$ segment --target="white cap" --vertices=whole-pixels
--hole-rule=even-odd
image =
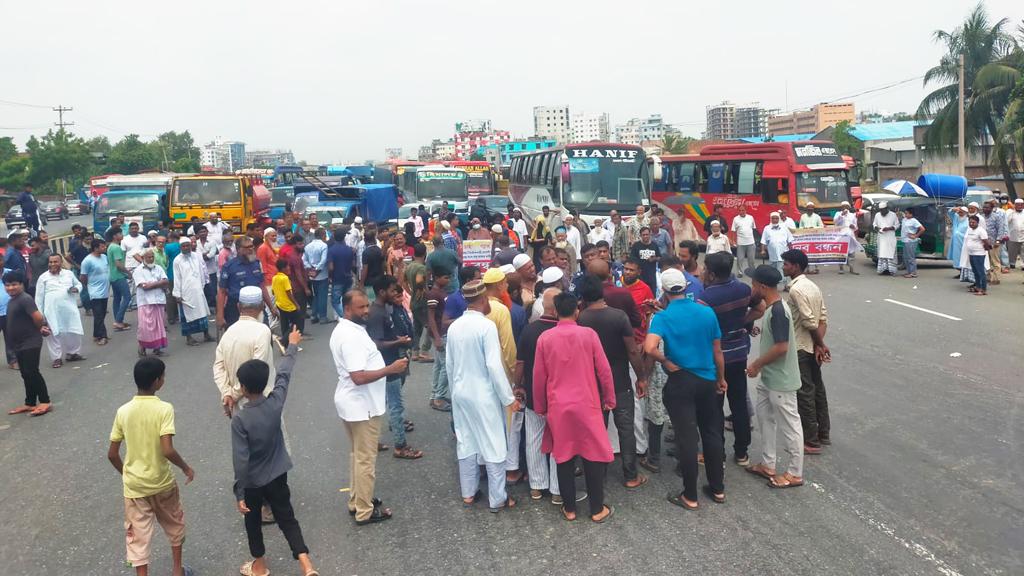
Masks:
[[[192,241],[191,240],[187,235],[183,236],[179,239],[179,244],[187,244],[191,245]]]
[[[514,258],[512,262],[512,266],[517,270],[523,267],[527,264],[533,260],[526,254],[517,254]]]
[[[888,202],[887,201],[883,201],[878,204],[880,209],[889,207],[888,206]]]
[[[851,204],[847,201],[842,201],[841,204],[841,206],[845,206],[849,207],[850,205]]]
[[[571,214],[567,214],[563,219],[563,221],[572,220],[574,220],[574,216]]]
[[[213,217],[215,216],[219,218],[220,216],[221,215],[217,212],[210,212],[208,216],[209,217]]]
[[[491,231],[497,234],[502,234],[503,230],[502,226],[499,224],[495,224],[491,227]]]
[[[717,220],[712,220],[709,225],[710,226],[716,225],[717,223],[720,227],[722,223]]]
[[[147,236],[156,235],[158,234],[156,230],[150,230],[147,232]]]
[[[805,207],[814,207],[815,205],[812,201],[808,201],[805,205]]]
[[[968,204],[968,208],[969,207],[979,208],[979,204],[976,202],[971,202]]]
[[[564,273],[560,268],[553,266],[544,270],[541,276],[541,281],[547,284],[553,284],[562,280]]]
[[[500,270],[506,275],[514,273],[517,270],[513,264],[507,264],[499,267],[499,271]]]
[[[9,231],[7,238],[9,239],[15,236],[23,235],[27,234],[27,230],[21,229],[14,229]]]
[[[1024,199],[1020,198],[1018,198],[1014,200],[1014,204],[1024,204]]]
[[[247,305],[255,305],[261,303],[263,299],[262,289],[255,286],[245,286],[240,289],[238,300],[240,304]]]
[[[275,233],[277,232],[275,228],[271,227],[267,227],[263,232],[263,236],[265,237],[271,233]]]
[[[687,281],[682,271],[672,268],[670,268],[661,273],[661,278],[660,280],[663,290],[671,294],[680,294],[684,292],[687,285]]]
[[[441,223],[444,229],[446,230],[450,230],[451,228],[450,222],[448,221],[442,221]]]
[[[356,216],[354,219],[354,223],[358,224],[362,224],[363,222],[363,218],[362,220],[361,216]]]

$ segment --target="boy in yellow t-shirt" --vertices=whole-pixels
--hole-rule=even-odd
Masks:
[[[286,273],[288,262],[283,258],[277,260],[276,265],[278,271],[272,279],[271,289],[277,307],[280,313],[281,337],[282,346],[288,347],[287,336],[291,331],[292,326],[297,327],[300,333],[304,332],[304,314],[298,310],[293,294],[291,280]]]
[[[111,432],[108,459],[123,477],[123,490],[125,502],[125,513],[127,558],[140,576],[147,576],[154,520],[160,524],[172,545],[173,576],[191,576],[192,569],[182,564],[182,550],[185,534],[185,526],[178,487],[169,464],[174,464],[185,473],[187,485],[194,477],[194,473],[174,448],[172,439],[175,434],[173,405],[157,398],[156,393],[164,385],[165,365],[159,358],[146,357],[139,360],[134,367],[134,377],[138,390],[137,395],[118,409]],[[125,456],[122,461],[120,448],[122,442],[126,443]]]

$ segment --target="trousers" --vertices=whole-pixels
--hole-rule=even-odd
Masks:
[[[552,456],[542,453],[541,448],[544,431],[546,424],[546,418],[527,407],[525,410],[526,454],[527,471],[529,479],[530,488],[536,490],[549,490],[552,495],[560,495],[557,472],[557,464]]]
[[[101,298],[94,298],[90,300],[93,316],[93,333],[92,335],[94,339],[107,338],[108,336],[105,324],[105,318],[107,314],[109,301],[107,297]]]
[[[312,299],[312,318],[319,321],[326,322],[327,318],[328,286],[329,281],[326,278],[321,280],[310,280],[311,289],[313,294]]]
[[[428,311],[425,309],[413,309],[412,313],[413,321],[413,333],[411,337],[413,344],[413,351],[417,351],[424,356],[428,356],[431,349],[431,334],[427,323],[428,321],[427,317]]]
[[[732,416],[734,437],[734,455],[739,456],[746,456],[751,442],[751,420],[750,403],[748,395],[748,385],[746,373],[746,361],[727,363],[724,367],[724,373],[728,387],[725,397],[719,396],[720,400],[728,399],[730,410]]]
[[[505,462],[505,470],[510,471],[516,471],[520,469],[520,442],[521,442],[525,416],[523,410],[512,414],[510,429],[507,438],[507,454]]]
[[[382,416],[375,416],[363,421],[343,421],[350,444],[350,490],[348,504],[349,511],[354,511],[356,520],[361,521],[367,520],[373,512],[373,505],[372,501],[375,487],[375,469],[378,452],[378,446]]]
[[[404,411],[404,404],[402,396],[402,389],[404,385],[405,377],[386,380],[386,400],[389,419],[389,426],[392,433],[394,445],[396,449],[402,448],[406,446],[406,437]]]
[[[1006,243],[1008,258],[1008,264],[1011,268],[1015,268],[1018,257],[1022,254],[1022,246],[1024,246],[1024,242],[1018,242],[1011,240]]]
[[[283,473],[266,485],[256,488],[245,488],[244,493],[244,500],[249,511],[245,516],[244,522],[248,541],[249,551],[253,558],[261,558],[266,554],[262,529],[262,508],[265,502],[270,507],[277,525],[284,535],[292,552],[293,558],[298,559],[299,555],[308,553],[299,523],[296,519],[290,499],[290,491],[287,481],[287,473]]]
[[[988,251],[990,266],[988,273],[988,284],[999,284],[1001,280],[1001,263],[1000,256],[1001,246],[995,246],[993,240],[993,248]]]
[[[10,344],[9,339],[6,334],[6,315],[0,317],[0,333],[4,333],[4,345],[7,364],[13,364],[16,360],[14,351]]]
[[[802,477],[804,437],[800,425],[800,417],[797,407],[797,395],[793,392],[780,392],[771,390],[759,383],[756,388],[757,394],[758,428],[762,444],[762,455],[761,462],[765,467],[776,471],[777,455],[776,447],[779,433],[782,437],[782,448],[788,455],[787,472],[796,477]]]
[[[978,289],[983,291],[987,290],[988,280],[985,268],[985,255],[969,255],[969,261],[971,270],[975,280],[975,285]]]
[[[299,310],[285,311],[279,309],[279,317],[281,329],[281,340],[283,345],[287,346],[288,335],[290,334],[292,327],[296,327],[300,333],[304,332],[305,317]]]
[[[449,399],[450,395],[450,391],[446,367],[446,356],[444,348],[445,337],[442,335],[442,348],[434,353],[435,361],[433,367],[433,371],[431,400]]]
[[[62,359],[64,354],[71,355],[77,354],[81,351],[82,343],[82,339],[81,334],[65,333],[48,336],[44,339],[52,362]]]
[[[724,493],[724,420],[714,381],[704,379],[685,370],[681,369],[669,374],[664,393],[664,402],[675,433],[676,451],[683,477],[683,496],[692,502],[697,499],[697,486],[698,474],[697,450],[698,433],[702,445],[708,484],[715,493]]]
[[[804,440],[808,445],[816,447],[820,445],[820,440],[830,438],[830,422],[826,392],[821,373],[821,368],[813,354],[799,349],[798,359],[801,381],[801,387],[797,393],[798,408],[802,425]]]
[[[339,318],[343,318],[344,314],[343,308],[341,304],[343,295],[351,289],[353,280],[351,276],[347,276],[349,277],[338,280],[332,281],[330,299],[332,307]]]
[[[916,239],[905,239],[902,241],[903,245],[903,258],[907,274],[917,274],[917,249],[920,241]]]
[[[489,506],[494,509],[504,506],[508,498],[506,489],[505,466],[503,462],[493,463],[480,461],[478,453],[459,460],[460,491],[463,498],[471,498],[475,496],[479,488],[480,477],[479,472],[479,466],[484,464],[487,476]]]
[[[591,516],[598,514],[604,509],[604,486],[607,464],[603,462],[594,462],[581,458],[583,466],[584,475],[589,501],[589,508]],[[568,512],[576,512],[575,457],[557,465],[557,473],[559,485],[562,491],[563,507]]]
[[[637,444],[635,432],[635,405],[633,391],[630,389],[616,393],[616,407],[611,412],[611,416],[618,434],[620,456],[622,463],[624,479],[630,481],[637,479]],[[606,424],[608,419],[608,412],[605,416]]]
[[[25,406],[35,406],[39,403],[46,404],[50,403],[46,383],[39,369],[41,347],[24,350],[16,351],[16,357],[26,393]]]
[[[113,311],[114,321],[118,324],[124,323],[124,317],[130,305],[131,297],[127,279],[123,278],[110,283],[113,294]]]
[[[756,264],[755,262],[756,246],[754,243],[749,245],[737,245],[736,250],[736,268],[738,277],[742,277],[744,273],[748,270],[755,268]]]

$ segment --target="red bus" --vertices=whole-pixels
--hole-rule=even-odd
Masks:
[[[848,165],[836,150],[834,143],[826,141],[781,142],[710,145],[694,155],[668,155],[660,157],[661,173],[654,183],[653,199],[666,209],[692,222],[698,234],[705,238],[704,224],[716,204],[722,206],[725,217],[730,220],[737,214],[740,205],[744,205],[759,229],[768,224],[770,212],[781,211],[798,222],[802,208],[810,201],[827,225],[842,201],[849,201]]]
[[[469,179],[469,194],[470,198],[480,195],[492,195],[496,193],[495,180],[495,174],[493,168],[489,162],[483,161],[453,160],[443,162],[443,166],[462,169],[467,172]]]
[[[91,198],[96,198],[109,190],[109,187],[107,183],[107,179],[112,176],[122,176],[119,174],[105,174],[107,175],[102,175],[91,177],[89,181],[89,193]]]

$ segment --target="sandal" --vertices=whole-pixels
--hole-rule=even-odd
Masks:
[[[52,368],[56,369],[61,368],[63,364],[62,360],[58,359],[59,360],[54,360],[52,364]]]
[[[478,502],[482,499],[483,495],[482,491],[478,490],[471,498],[467,499],[462,499],[463,507],[466,508],[471,508]]]
[[[408,459],[413,460],[421,458],[424,453],[420,450],[416,450],[406,446],[404,447],[396,447],[393,453],[393,457],[400,459]]]
[[[375,497],[371,499],[371,503],[374,508],[380,507],[382,505],[382,501],[378,498]],[[349,509],[348,512],[350,516],[355,516],[357,510],[353,509]]]
[[[101,339],[97,339],[95,343],[99,346],[104,346],[109,342],[108,338],[99,338]]]
[[[404,428],[406,432],[410,432],[414,431],[414,424],[410,421],[405,421],[404,424]]]
[[[381,522],[391,519],[393,515],[391,509],[380,507],[375,507],[372,512],[369,518],[365,520],[356,520],[355,522],[357,526],[363,526],[369,524]]]
[[[567,511],[563,504],[560,508],[561,513],[563,517],[566,521],[572,522],[576,520],[576,513]]]
[[[387,451],[391,448],[388,445],[378,442],[378,446],[377,448],[378,452],[382,452]]]
[[[755,475],[760,476],[766,479],[770,479],[775,476],[775,472],[767,468],[762,464],[755,464],[755,465],[745,468],[747,472]]]
[[[652,463],[648,458],[641,458],[639,461],[639,465],[644,468],[653,473],[660,473],[661,470],[660,465]]]
[[[82,361],[87,359],[81,355],[76,353],[77,354],[72,354],[67,356],[66,361],[71,362]]]
[[[638,484],[630,486],[627,482],[623,484],[627,491],[634,491],[639,489],[643,486],[649,482],[649,478],[643,475],[638,474],[636,480],[638,480]]]
[[[510,509],[514,508],[517,504],[513,497],[508,496],[504,504],[501,505],[496,508],[490,508],[489,511],[495,514],[499,513],[501,510],[506,508]]]
[[[770,488],[777,489],[793,488],[803,486],[804,482],[802,478],[797,478],[792,476],[788,473],[780,476],[774,476],[768,480],[768,485]]]
[[[591,519],[594,523],[604,523],[610,519],[614,514],[614,507],[610,505],[605,505],[604,507],[607,511],[606,515],[599,519],[592,516]]]
[[[675,494],[671,493],[667,496],[667,500],[671,503],[675,505],[690,511],[696,511],[700,506],[697,504],[692,505],[686,502],[681,493]]]
[[[243,576],[269,576],[270,572],[269,569],[262,574],[258,575],[253,572],[253,567],[254,561],[249,561],[240,566],[239,573]]]
[[[40,404],[34,409],[30,412],[30,416],[35,417],[44,415],[48,413],[52,410],[51,404],[47,403],[43,404]]]
[[[8,415],[13,415],[25,413],[30,413],[36,409],[36,406],[23,405],[8,411]]]
[[[724,504],[726,500],[726,497],[724,493],[716,493],[709,485],[705,485],[703,489],[706,495],[710,497],[715,503],[720,504]]]

